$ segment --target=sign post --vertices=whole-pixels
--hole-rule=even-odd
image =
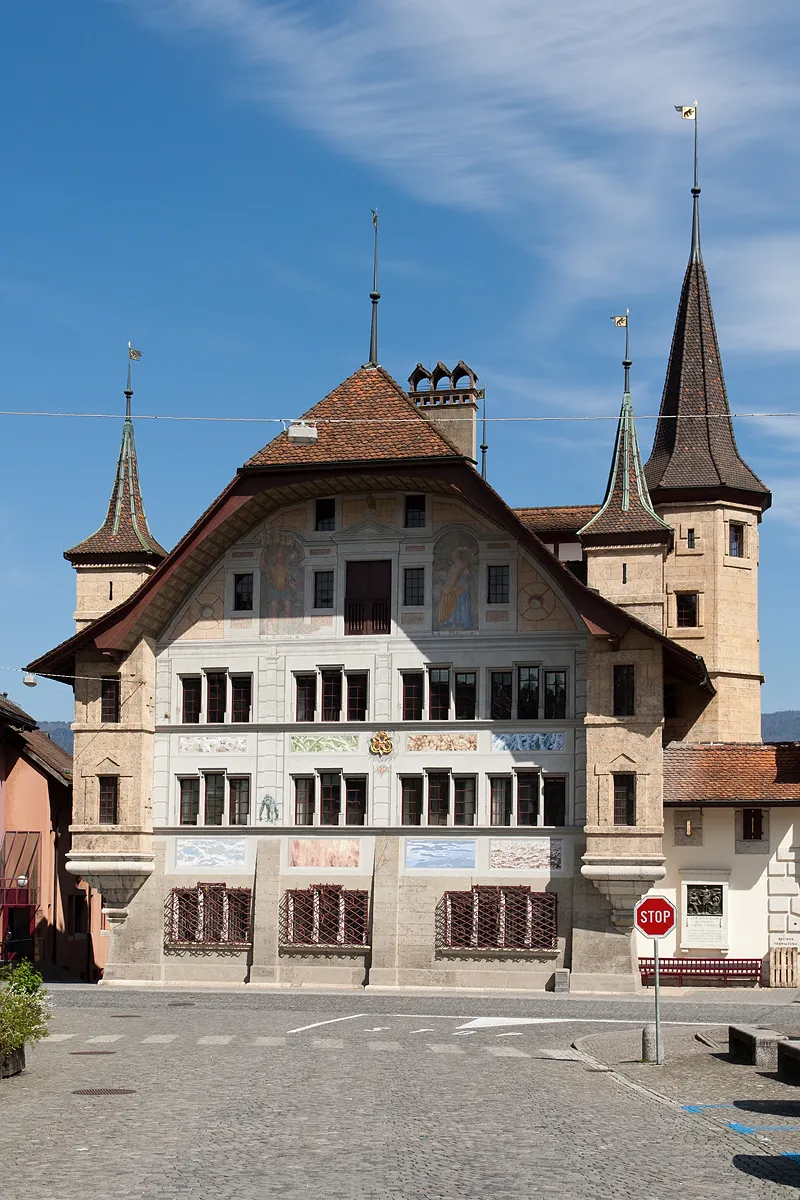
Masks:
[[[634,924],[636,929],[645,936],[653,940],[656,1053],[657,1065],[663,1065],[663,1058],[661,1036],[660,1003],[659,940],[673,931],[677,921],[677,912],[674,903],[666,897],[650,895],[640,900],[634,909]]]

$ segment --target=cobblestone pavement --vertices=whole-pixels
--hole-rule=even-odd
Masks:
[[[387,998],[365,1007],[365,996],[347,997],[350,1011],[337,1017],[320,1011],[314,997],[261,995],[259,1005],[216,1004],[201,994],[116,992],[97,1007],[62,1002],[58,991],[51,1039],[29,1052],[29,1071],[0,1085],[2,1196],[35,1196],[39,1200],[248,1200],[313,1196],[317,1200],[417,1200],[527,1200],[557,1196],[577,1200],[739,1200],[782,1196],[800,1185],[798,1162],[702,1111],[693,1114],[650,1090],[652,1076],[636,1080],[595,1066],[570,1048],[574,1040],[599,1027],[541,1001],[503,1002],[461,999],[450,1014],[428,998]],[[77,1095],[77,1090],[126,1089],[123,1095]]]

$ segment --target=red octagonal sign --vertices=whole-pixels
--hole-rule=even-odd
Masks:
[[[672,901],[664,897],[658,896],[648,896],[639,901],[634,911],[634,921],[636,929],[648,938],[659,938],[667,935],[675,928],[677,917],[676,907]]]

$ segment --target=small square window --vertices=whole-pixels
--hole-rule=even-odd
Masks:
[[[252,573],[234,574],[234,611],[253,611],[254,584],[253,583],[254,577]]]
[[[697,627],[698,623],[698,593],[676,593],[676,607],[677,627]]]
[[[425,574],[424,568],[420,567],[404,569],[404,607],[424,606],[425,596],[424,578]]]
[[[753,809],[744,809],[742,813],[742,840],[751,841],[762,841],[764,838],[764,822],[762,809],[755,808]]]
[[[314,575],[314,609],[333,609],[334,603],[334,571],[316,571]]]
[[[99,781],[99,824],[117,824],[119,816],[119,778],[115,776],[100,776]]]
[[[426,522],[426,499],[425,495],[409,495],[405,497],[405,528],[420,528],[425,526]]]
[[[335,499],[319,499],[316,501],[315,516],[315,527],[316,531],[331,531],[335,530]]]
[[[635,791],[636,777],[632,774],[615,774],[613,778],[614,784],[614,824],[621,826],[635,826],[636,822],[635,809]]]
[[[740,558],[744,557],[745,543],[745,528],[743,524],[731,522],[729,525],[729,556]]]
[[[690,527],[687,531],[687,549],[696,549],[696,542],[695,529]]]
[[[508,565],[489,565],[487,573],[487,603],[492,604],[508,604],[510,589],[510,569]]]

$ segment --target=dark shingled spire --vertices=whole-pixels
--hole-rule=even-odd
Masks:
[[[130,405],[132,394],[129,369],[126,397],[126,415],[123,425],[122,440],[113,489],[104,523],[96,532],[63,554],[74,565],[89,565],[95,562],[138,565],[143,564],[158,565],[168,554],[153,537],[148,526],[141,495]]]
[[[739,456],[728,403],[707,278],[700,246],[699,219],[699,189],[695,154],[695,170],[691,254],[684,279],[653,447],[644,471],[654,505],[672,501],[727,500],[756,506],[764,510],[771,505],[771,493]]]

